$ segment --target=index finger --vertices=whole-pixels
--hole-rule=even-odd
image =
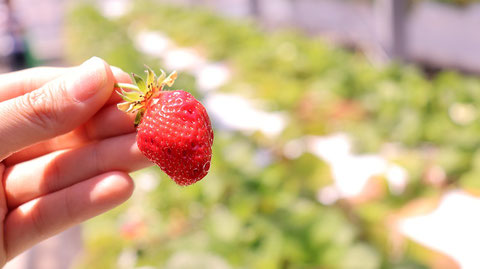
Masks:
[[[48,82],[57,78],[67,73],[72,68],[52,67],[37,67],[33,68],[4,74],[0,74],[0,102],[20,96],[28,92],[30,92],[41,87]]]

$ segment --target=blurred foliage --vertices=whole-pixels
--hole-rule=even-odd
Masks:
[[[90,221],[86,227],[87,251],[77,268],[120,268],[119,263],[166,268],[203,268],[425,268],[428,262],[419,255],[416,246],[393,252],[387,220],[400,208],[418,197],[434,197],[447,188],[457,186],[472,190],[480,188],[480,158],[477,149],[480,144],[480,125],[477,106],[480,102],[480,80],[450,72],[443,72],[428,80],[417,67],[397,64],[376,68],[360,54],[333,47],[320,39],[307,37],[292,31],[265,33],[251,23],[228,20],[199,9],[184,9],[151,1],[137,1],[128,15],[115,19],[107,19],[92,5],[79,5],[68,16],[67,32],[70,58],[74,64],[95,54],[130,72],[142,73],[144,63],[158,70],[162,63],[139,53],[132,40],[137,32],[145,29],[162,31],[181,46],[194,47],[212,61],[227,62],[234,72],[230,82],[220,90],[264,100],[270,109],[285,111],[290,117],[285,131],[277,138],[269,139],[258,133],[251,135],[216,129],[211,172],[202,182],[187,188],[177,187],[156,168],[138,173],[139,181],[143,174],[154,173],[161,182],[151,191],[137,190],[130,202],[116,210]],[[404,193],[400,196],[389,193],[380,197],[357,205],[342,201],[326,207],[317,201],[317,189],[332,183],[330,167],[312,154],[304,154],[296,159],[284,158],[281,149],[288,141],[308,135],[324,135],[340,131],[350,133],[354,139],[356,152],[377,152],[387,142],[397,143],[405,149],[395,161],[409,170],[410,180]],[[431,166],[440,166],[446,171],[447,182],[439,186],[425,181],[425,175]],[[177,83],[182,88],[195,90],[195,78],[182,73]],[[257,157],[266,153],[271,157],[268,163],[255,161]],[[197,266],[181,265],[187,259],[196,260]],[[121,232],[126,226],[138,232]],[[140,219],[137,224],[128,223]]]

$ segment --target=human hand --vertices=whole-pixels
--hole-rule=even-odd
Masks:
[[[135,131],[132,117],[116,109],[116,104],[120,97],[113,93],[114,82],[130,82],[128,75],[119,69],[111,67],[99,58],[93,58],[80,66],[71,68],[37,68],[8,74],[0,75],[0,180],[0,230],[0,266],[33,245],[70,227],[108,210],[120,204],[130,197],[134,186],[132,180],[127,173],[151,165],[138,149],[135,142]]]

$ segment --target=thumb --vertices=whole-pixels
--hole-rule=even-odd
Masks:
[[[50,82],[38,89],[23,95],[0,103],[0,161],[17,151],[37,142],[51,138],[69,132],[85,122],[99,110],[110,97],[113,89],[114,81],[112,72],[107,64],[99,58],[94,57],[77,67],[67,74]]]

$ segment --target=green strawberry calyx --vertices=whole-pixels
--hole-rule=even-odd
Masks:
[[[114,88],[120,88],[120,91],[115,91],[120,95],[124,102],[117,104],[119,110],[129,113],[137,113],[134,121],[135,127],[140,123],[144,113],[150,100],[158,95],[159,92],[163,90],[165,85],[171,87],[178,76],[176,70],[167,76],[165,72],[161,69],[161,75],[157,77],[151,69],[147,67],[146,71],[147,75],[146,81],[139,76],[132,73],[132,77],[135,84],[121,83],[116,83]],[[125,91],[124,89],[127,89],[131,91]]]

